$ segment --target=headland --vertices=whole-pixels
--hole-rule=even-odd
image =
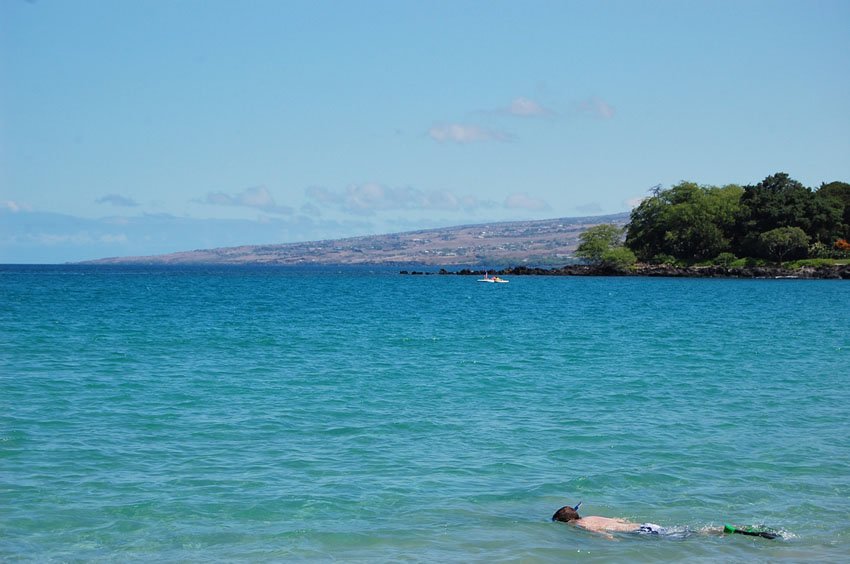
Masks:
[[[627,269],[604,265],[575,264],[556,268],[546,268],[519,266],[498,270],[476,270],[467,268],[452,272],[442,269],[438,272],[432,273],[402,270],[400,274],[418,274],[463,275],[476,276],[487,272],[501,276],[623,276],[701,278],[775,279],[839,279],[850,280],[850,265],[837,265],[803,266],[796,268],[777,266],[753,266],[729,267],[716,265],[696,266],[655,265],[638,263]]]

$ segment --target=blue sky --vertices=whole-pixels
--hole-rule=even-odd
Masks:
[[[812,188],[833,180],[850,181],[850,2],[844,1],[443,1],[115,1],[3,0],[0,4],[0,262],[63,262],[110,256],[155,254],[197,248],[310,240],[493,221],[595,215],[627,211],[657,183],[667,187],[685,178],[706,184],[752,183],[781,170]]]

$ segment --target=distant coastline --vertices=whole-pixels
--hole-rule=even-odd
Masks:
[[[602,224],[627,225],[628,213],[611,215],[526,221],[501,222],[430,229],[399,233],[354,237],[343,239],[192,250],[152,256],[122,256],[84,261],[77,264],[123,265],[252,265],[285,266],[340,265],[365,266],[418,265],[424,267],[460,268],[469,265],[507,266],[520,263],[555,266],[569,261],[577,248],[581,234],[591,227]]]
[[[837,279],[850,280],[850,265],[830,265],[813,267],[788,268],[776,266],[727,267],[715,265],[705,266],[684,266],[637,264],[628,269],[619,269],[603,265],[592,265],[580,264],[551,269],[519,266],[498,270],[486,270],[486,272],[500,276],[630,276],[653,277],[702,278],[765,279]],[[435,273],[431,272],[401,270],[400,274],[407,275],[428,274],[469,276],[482,275],[485,270],[465,268],[454,272],[443,269]]]

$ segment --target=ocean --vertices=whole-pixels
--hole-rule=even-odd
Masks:
[[[850,551],[850,283],[844,281],[538,277],[512,277],[509,284],[480,284],[471,276],[400,276],[397,270],[363,268],[0,266],[0,561],[249,561],[561,562],[566,561],[845,561]],[[612,539],[549,520],[556,508],[583,501],[582,513],[655,523],[686,534],[667,536],[619,534]],[[707,532],[725,523],[771,527],[783,536],[775,540]]]

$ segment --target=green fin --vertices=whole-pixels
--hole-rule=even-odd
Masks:
[[[754,527],[749,527],[739,528],[725,523],[723,531],[725,533],[735,533],[750,536],[756,536],[771,539],[775,539],[780,537],[780,534],[765,530],[760,530]]]

